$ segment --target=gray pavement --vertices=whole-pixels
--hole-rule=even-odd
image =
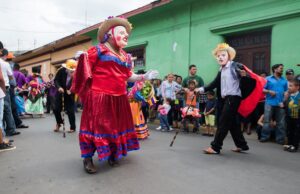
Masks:
[[[250,147],[249,154],[238,154],[230,151],[234,146],[230,136],[226,137],[222,154],[214,156],[202,154],[201,150],[209,145],[212,138],[191,134],[179,134],[173,147],[168,147],[174,133],[164,133],[151,130],[150,138],[141,142],[141,147],[139,151],[130,152],[128,156],[120,161],[120,165],[112,168],[106,162],[100,163],[94,158],[99,171],[94,175],[89,175],[84,172],[77,138],[77,134],[70,134],[64,139],[61,133],[52,132],[55,123],[52,114],[44,118],[24,119],[25,123],[30,125],[29,129],[20,130],[23,134],[13,137],[17,150],[0,153],[0,194],[52,194],[56,193],[65,194],[94,193],[117,194],[121,193],[130,194],[158,194],[162,193],[179,194],[231,194],[235,193],[242,194],[254,193],[259,194],[300,194],[300,153],[290,153],[282,151],[282,147],[273,143],[260,143],[253,137],[246,137]],[[79,126],[80,113],[77,117],[77,126]],[[149,127],[154,130],[155,125]]]

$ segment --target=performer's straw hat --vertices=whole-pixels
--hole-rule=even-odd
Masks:
[[[217,56],[217,52],[220,51],[226,51],[228,53],[230,60],[233,60],[235,58],[236,54],[236,53],[235,49],[231,47],[228,44],[224,43],[220,43],[222,44],[218,44],[216,48],[213,50],[213,54],[216,58]]]
[[[98,39],[100,42],[104,40],[105,35],[112,27],[119,26],[124,26],[126,29],[128,34],[130,34],[132,29],[132,25],[131,24],[127,19],[119,17],[113,17],[109,18],[103,22],[101,24],[98,29],[98,36],[97,34]]]
[[[63,67],[71,71],[75,71],[75,70],[77,66],[77,62],[76,61],[72,59],[68,59],[65,63],[62,64],[62,68]]]

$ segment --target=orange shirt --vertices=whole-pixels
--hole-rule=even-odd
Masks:
[[[186,106],[191,106],[196,107],[196,100],[197,98],[195,94],[194,95],[194,91],[190,91],[188,88],[185,92],[186,98]]]

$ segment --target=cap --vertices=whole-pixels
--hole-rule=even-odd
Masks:
[[[294,75],[294,70],[292,69],[287,69],[285,73],[287,74],[285,75]]]

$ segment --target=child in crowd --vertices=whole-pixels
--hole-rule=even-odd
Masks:
[[[263,113],[258,120],[257,123],[256,134],[257,132],[258,140],[262,139],[261,138],[261,134],[263,125],[264,115]],[[273,118],[270,122],[271,139],[274,139],[275,135],[275,131],[274,130],[276,126],[276,122]]]
[[[170,98],[166,98],[163,104],[164,105],[159,105],[158,108],[159,116],[158,116],[160,120],[160,126],[157,128],[155,129],[160,130],[163,132],[166,131],[170,131],[174,129],[171,129],[169,124],[168,121],[168,115],[167,117],[169,110],[170,112],[171,107],[170,102],[171,104],[171,100]]]
[[[184,117],[182,121],[183,123],[184,132],[189,132],[187,124],[188,121],[192,122],[194,126],[193,127],[193,133],[197,133],[199,129],[199,121],[198,116],[199,112],[197,108],[198,113],[196,117],[194,113],[194,112],[196,109],[196,94],[195,90],[196,84],[194,80],[189,80],[188,83],[188,88],[184,88],[185,94],[185,105],[188,107],[186,107],[182,110],[183,116],[181,117]]]
[[[297,80],[291,80],[293,81],[289,81],[288,90],[289,94],[288,103],[287,110],[288,108],[286,120],[287,118],[287,128],[288,144],[284,146],[284,150],[291,152],[297,152],[299,144],[300,136],[300,129],[299,125],[300,117],[299,111],[300,107],[299,100],[300,102],[299,84]]]
[[[204,112],[205,120],[206,125],[204,133],[201,135],[208,136],[212,136],[214,135],[215,119],[215,106],[216,108],[215,92],[213,91],[208,91],[207,94],[207,99],[205,108]]]

